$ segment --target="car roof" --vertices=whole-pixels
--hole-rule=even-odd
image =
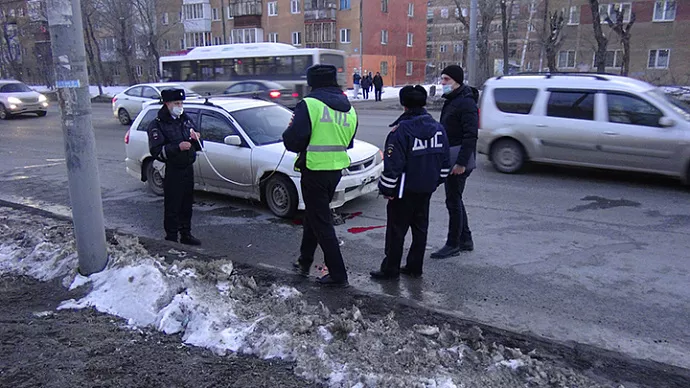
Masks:
[[[501,76],[490,79],[486,81],[486,86],[499,87],[503,85],[507,86],[544,87],[589,89],[614,90],[624,90],[636,93],[646,92],[656,88],[655,86],[646,82],[627,77],[608,74],[586,73],[558,73],[554,74],[528,74],[508,76]]]
[[[207,106],[206,101],[213,106],[219,107],[231,113],[245,109],[268,106],[281,106],[271,102],[258,99],[231,97],[211,97],[209,98],[196,98],[185,100],[184,103],[185,107],[189,108],[203,106]],[[156,110],[163,105],[159,102],[154,102],[147,105],[150,106],[154,106]]]

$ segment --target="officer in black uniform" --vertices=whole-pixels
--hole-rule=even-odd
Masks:
[[[164,104],[158,112],[157,118],[152,121],[148,129],[148,134],[150,154],[160,161],[165,163],[164,192],[164,226],[166,234],[165,240],[178,242],[178,231],[180,235],[179,242],[189,245],[200,245],[201,241],[191,235],[191,225],[194,183],[194,175],[193,164],[196,159],[196,152],[201,150],[199,133],[194,131],[191,119],[184,113],[183,102],[185,95],[183,89],[168,89],[162,91],[161,97]]]
[[[433,118],[424,108],[427,98],[427,92],[421,85],[403,87],[400,92],[400,101],[406,111],[391,125],[393,128],[386,139],[384,161],[384,169],[379,182],[379,191],[388,199],[387,210],[387,224],[385,246],[385,257],[378,271],[371,271],[371,277],[377,279],[398,279],[400,273],[414,277],[421,277],[423,270],[423,264],[427,239],[430,199],[435,190],[445,181],[450,171],[449,143],[444,127]],[[400,268],[405,237],[409,228],[412,228],[412,243],[406,261],[406,266]]]

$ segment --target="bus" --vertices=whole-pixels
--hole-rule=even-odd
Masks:
[[[220,95],[233,83],[244,80],[266,80],[278,82],[291,89],[302,98],[308,91],[305,71],[314,64],[333,64],[337,69],[338,84],[344,89],[347,84],[345,69],[345,53],[339,50],[316,48],[298,48],[291,45],[279,43],[248,43],[246,44],[233,44],[197,47],[182,55],[165,56],[160,58],[160,69],[163,81],[179,83],[202,95]]]

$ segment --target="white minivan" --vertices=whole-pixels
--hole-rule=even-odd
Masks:
[[[496,170],[505,173],[517,173],[527,162],[535,162],[655,173],[680,178],[685,184],[690,182],[690,106],[649,83],[621,76],[587,73],[546,73],[496,77],[490,79],[485,83],[480,101],[480,126],[477,149],[479,153],[487,155]]]

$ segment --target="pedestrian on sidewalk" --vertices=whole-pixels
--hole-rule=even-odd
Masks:
[[[373,84],[375,92],[375,101],[381,101],[382,90],[383,86],[384,85],[383,80],[379,72],[377,72],[373,79]]]
[[[354,99],[358,99],[359,97],[359,92],[360,90],[362,77],[361,76],[358,69],[354,70],[353,78],[354,98]]]
[[[384,169],[379,181],[379,190],[387,200],[387,223],[385,245],[385,257],[378,270],[370,273],[373,279],[398,279],[400,273],[414,277],[420,277],[423,272],[423,264],[426,247],[429,217],[430,198],[440,184],[444,182],[450,172],[449,145],[444,128],[425,109],[427,93],[423,86],[404,86],[399,93],[400,102],[406,111],[391,125],[393,127],[386,140],[384,158]],[[408,253],[405,266],[400,268],[406,234],[412,228],[412,244]]]
[[[440,122],[444,126],[450,142],[450,156],[453,166],[450,174],[445,184],[446,202],[449,217],[447,242],[441,249],[433,253],[430,257],[440,259],[459,255],[461,251],[472,251],[474,247],[466,210],[463,200],[463,194],[467,179],[476,166],[476,146],[478,134],[478,91],[474,88],[464,84],[464,73],[462,68],[456,65],[452,65],[445,68],[442,73],[441,80],[445,101],[442,109]]]
[[[295,163],[295,169],[301,172],[301,188],[305,209],[300,256],[294,266],[302,275],[308,276],[318,244],[323,252],[328,274],[316,280],[320,285],[348,286],[348,277],[340,249],[340,242],[335,233],[330,205],[342,175],[342,170],[350,166],[350,160],[346,150],[352,147],[358,124],[356,111],[337,84],[337,70],[335,66],[327,65],[314,65],[307,70],[307,81],[312,90],[295,108],[292,121],[283,134],[283,141],[287,150],[298,153]]]
[[[371,89],[373,83],[373,79],[369,76],[371,75],[366,75],[362,80],[361,82],[363,97],[367,101],[369,97],[369,92]]]
[[[201,245],[200,241],[191,234],[191,224],[193,201],[194,179],[194,172],[193,165],[196,159],[196,152],[201,150],[199,133],[195,131],[193,121],[184,113],[183,102],[186,96],[183,89],[168,89],[161,92],[163,105],[158,112],[156,119],[152,121],[147,130],[150,154],[165,164],[164,189],[164,227],[166,234],[165,240],[178,242],[178,232],[180,236],[180,242],[189,245]]]

